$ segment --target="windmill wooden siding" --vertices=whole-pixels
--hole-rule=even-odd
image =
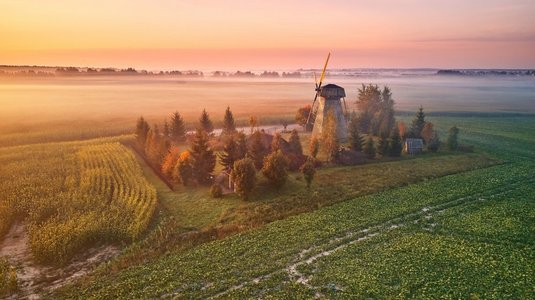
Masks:
[[[322,135],[323,129],[330,110],[333,110],[335,119],[337,138],[341,141],[346,141],[348,136],[348,131],[341,99],[346,96],[344,88],[333,84],[328,84],[320,88],[320,97],[313,128],[312,135],[319,137]]]

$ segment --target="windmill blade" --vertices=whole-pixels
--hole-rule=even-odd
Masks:
[[[323,69],[320,79],[319,86],[321,89],[321,85],[323,81],[325,74],[326,70],[330,57],[331,53],[329,52]]]
[[[310,125],[310,120],[314,110],[314,106],[316,102],[317,98],[319,94],[319,91],[317,91],[313,101],[313,103],[311,107],[310,111],[307,118],[307,123],[306,121],[307,127],[309,123]]]

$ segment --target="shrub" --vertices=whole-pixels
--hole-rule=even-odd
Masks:
[[[262,169],[262,173],[268,180],[271,184],[277,187],[280,187],[284,185],[287,179],[288,175],[288,163],[287,159],[280,150],[269,154],[264,160],[264,165]]]
[[[234,184],[236,193],[241,196],[246,201],[254,188],[256,184],[256,171],[253,160],[249,158],[245,158],[235,162],[233,169],[231,173],[231,177]]]
[[[193,175],[193,171],[192,160],[189,151],[185,151],[183,152],[182,152],[178,160],[177,164],[175,168],[175,178],[179,180],[184,186],[188,185],[188,184],[190,180]]]
[[[223,191],[221,185],[216,183],[211,186],[210,193],[211,197],[216,198],[222,198],[223,196]]]
[[[301,170],[307,184],[307,188],[309,188],[315,175],[316,171],[314,164],[311,160],[307,160],[307,162],[306,163],[302,165]]]

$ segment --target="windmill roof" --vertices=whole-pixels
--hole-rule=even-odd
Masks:
[[[334,88],[338,88],[343,89],[343,88],[335,84],[328,84],[321,87],[324,88],[330,88],[328,89]]]

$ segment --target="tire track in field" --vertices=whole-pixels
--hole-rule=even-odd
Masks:
[[[298,259],[285,267],[230,287],[226,290],[209,297],[207,299],[215,299],[241,289],[250,284],[256,284],[271,277],[276,274],[283,273],[287,273],[292,280],[316,292],[316,298],[323,296],[318,290],[318,288],[309,284],[309,278],[297,270],[300,266],[313,264],[316,260],[330,255],[349,246],[363,241],[384,233],[390,231],[403,227],[409,224],[414,224],[418,223],[421,217],[431,218],[434,215],[445,212],[446,210],[478,201],[485,201],[489,198],[502,196],[515,190],[521,185],[528,183],[534,183],[534,180],[526,180],[513,183],[496,186],[491,193],[479,192],[453,200],[440,203],[424,207],[417,211],[409,213],[390,219],[379,224],[373,225],[361,230],[353,231],[348,232],[344,235],[310,247],[301,251],[298,255]],[[507,188],[506,190],[496,193],[494,192],[501,188]],[[171,293],[163,297],[177,295],[181,293]]]

